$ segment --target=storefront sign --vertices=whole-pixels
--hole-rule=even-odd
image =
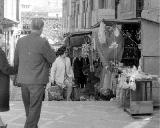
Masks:
[[[0,19],[4,17],[4,0],[0,0]]]

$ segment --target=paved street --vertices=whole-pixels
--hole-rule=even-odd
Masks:
[[[67,101],[53,102],[46,101],[42,103],[44,104],[43,105],[41,117],[39,124],[39,128],[159,128],[160,115],[159,110],[156,110],[153,115],[154,116],[143,116],[135,118],[132,118],[129,114],[125,112],[114,102],[113,101],[109,102],[100,101],[98,102],[93,101],[79,102],[65,102]],[[8,128],[23,128],[23,127],[25,120],[25,115],[23,106],[22,101],[12,101],[10,107],[11,105],[11,110],[8,112],[0,113],[1,117],[2,117],[4,122],[8,124]]]

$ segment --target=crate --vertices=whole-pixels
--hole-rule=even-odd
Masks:
[[[147,114],[151,114],[153,113],[153,109],[152,92],[152,80],[137,80],[136,83],[136,90],[134,91],[130,89],[124,89],[123,100],[123,106],[124,110],[128,112],[132,115]]]
[[[152,86],[153,95],[152,93],[153,105],[155,107],[160,107],[160,85],[157,80],[153,80],[153,88]],[[149,91],[149,88],[148,89]]]
[[[7,125],[4,124],[0,116],[0,128],[7,128]]]

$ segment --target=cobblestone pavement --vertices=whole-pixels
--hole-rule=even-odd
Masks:
[[[160,114],[160,110],[156,110],[152,116],[146,116],[134,118],[127,113],[114,102],[94,101],[77,102],[57,101],[44,101],[43,104],[41,116],[39,123],[39,128],[159,128]],[[25,120],[25,114],[23,105],[22,101],[14,101],[10,103],[11,109],[11,110],[7,112],[1,113],[0,114],[4,122],[8,124],[8,128],[23,128]]]
[[[21,101],[22,100],[21,93],[21,89],[22,88],[18,87],[13,86],[13,84],[11,80],[10,82],[10,100],[13,101]]]

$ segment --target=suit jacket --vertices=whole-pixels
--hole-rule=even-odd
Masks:
[[[9,86],[10,82],[9,75],[17,73],[16,72],[16,70],[8,64],[8,61],[4,52],[0,47],[0,111],[5,111],[9,110]]]
[[[49,79],[49,70],[50,66],[54,61],[56,57],[56,55],[53,49],[52,50],[47,40],[43,38],[41,38],[38,34],[34,33],[31,33],[30,35],[20,38],[17,43],[15,53],[14,63],[17,68],[18,68],[17,83],[26,84],[47,84]]]
[[[82,67],[83,69],[83,60],[81,57],[80,59],[77,57],[76,57],[73,63],[74,75],[75,77],[79,77],[83,76]]]

